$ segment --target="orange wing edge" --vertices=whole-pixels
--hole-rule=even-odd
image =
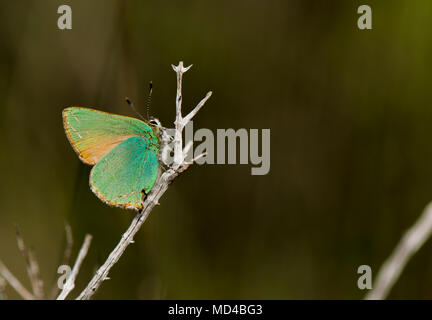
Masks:
[[[70,125],[67,120],[66,117],[66,111],[71,109],[74,108],[83,108],[81,107],[75,107],[71,106],[66,108],[62,111],[63,127],[69,142],[81,161],[86,164],[89,165],[93,165],[97,164],[93,161],[89,161],[83,157],[81,153],[78,149],[73,140],[70,133]]]
[[[91,182],[91,173],[90,175],[89,184],[90,188],[95,195],[103,202],[108,205],[112,207],[116,207],[126,209],[139,211],[143,209],[142,203],[145,199],[139,204],[138,205],[134,203],[117,204],[106,199],[97,189]]]

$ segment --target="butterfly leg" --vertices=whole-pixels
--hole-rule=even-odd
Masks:
[[[144,203],[147,197],[147,193],[146,193],[145,189],[143,189],[141,190],[142,196],[142,203]],[[142,214],[143,212],[143,206],[142,208],[138,210],[139,214]]]

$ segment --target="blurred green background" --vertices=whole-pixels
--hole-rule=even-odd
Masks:
[[[63,133],[61,110],[70,105],[89,106],[117,114],[134,115],[123,99],[128,96],[144,111],[149,79],[154,83],[152,113],[166,126],[173,125],[176,83],[170,64],[183,60],[195,66],[184,77],[184,105],[187,110],[197,103],[209,89],[215,93],[194,121],[194,128],[271,128],[271,170],[267,176],[250,176],[250,165],[205,165],[192,167],[171,186],[138,235],[94,298],[106,299],[360,299],[367,293],[357,288],[358,265],[369,264],[375,275],[406,229],[411,226],[432,197],[432,76],[432,1],[367,1],[373,12],[373,31],[357,29],[357,9],[364,1],[256,1],[137,1],[128,0],[22,1],[0,0],[0,142],[1,146],[0,225],[0,258],[29,289],[24,262],[16,245],[14,222],[18,225],[28,246],[35,249],[47,293],[58,278],[56,271],[64,250],[64,222],[70,222],[75,240],[73,258],[77,253],[86,232],[95,236],[71,297],[75,297],[90,279],[96,267],[104,261],[134,217],[134,212],[111,208],[101,203],[88,188],[89,167],[81,164]],[[432,298],[432,241],[428,242],[408,265],[389,298]],[[57,8],[64,3],[72,6],[73,30],[57,29]],[[7,289],[8,298],[18,298],[11,288]]]

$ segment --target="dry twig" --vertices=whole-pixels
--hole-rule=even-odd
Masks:
[[[177,66],[172,66],[177,76],[176,114],[174,140],[173,138],[174,152],[174,162],[170,165],[167,164],[168,169],[160,175],[154,186],[143,203],[143,209],[134,218],[131,224],[105,262],[98,270],[87,286],[82,292],[77,299],[80,300],[85,300],[89,299],[93,296],[104,280],[108,279],[108,274],[110,270],[123,254],[129,244],[133,243],[133,239],[147,218],[154,206],[157,205],[160,198],[177,176],[188,168],[190,164],[185,161],[186,155],[184,151],[188,151],[187,147],[183,150],[182,132],[185,126],[197,113],[213,93],[209,92],[205,97],[184,119],[181,112],[182,102],[182,79],[183,75],[191,66],[185,68],[181,60]]]
[[[28,300],[32,300],[36,298],[20,283],[20,282],[7,268],[0,260],[0,273],[4,280],[6,280],[16,291],[22,298]]]
[[[366,295],[365,299],[370,300],[376,300],[385,299],[393,286],[401,274],[405,266],[413,255],[417,252],[430,236],[432,232],[432,202],[425,209],[423,213],[412,227],[408,229],[388,259],[383,264],[378,274],[376,282],[374,285],[372,290]]]
[[[75,285],[75,280],[78,274],[81,265],[88,251],[89,247],[91,243],[92,237],[91,235],[87,234],[85,237],[83,244],[80,250],[71,273],[67,279],[60,294],[57,299],[58,300],[64,300],[70,292],[74,289]]]
[[[24,243],[23,237],[21,235],[17,226],[15,226],[16,235],[17,241],[18,246],[21,253],[25,259],[27,272],[32,286],[34,299],[44,299],[43,282],[40,276],[39,270],[39,266],[35,257],[34,253],[32,249],[28,250],[27,249]]]

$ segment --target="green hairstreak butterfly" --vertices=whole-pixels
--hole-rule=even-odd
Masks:
[[[143,121],[135,118],[108,113],[84,107],[69,107],[63,110],[63,121],[66,134],[69,141],[83,163],[93,165],[90,176],[90,187],[97,197],[107,204],[128,209],[142,210],[143,196],[153,188],[159,173],[159,153],[162,142],[161,136],[164,129],[157,119],[149,121]]]

